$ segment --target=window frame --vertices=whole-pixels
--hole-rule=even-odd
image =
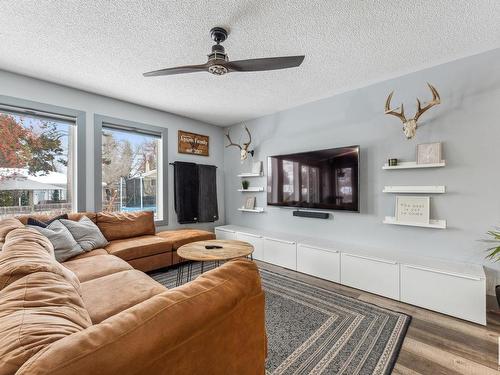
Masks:
[[[111,124],[110,128],[114,127],[118,130],[123,129],[123,130],[159,136],[161,140],[161,151],[159,157],[161,165],[159,169],[161,180],[161,189],[156,190],[162,195],[161,199],[162,205],[159,209],[162,213],[162,220],[155,220],[156,226],[167,226],[169,221],[168,200],[168,128],[155,126],[134,121],[126,120],[98,114],[94,114],[94,174],[95,178],[94,183],[95,211],[102,211],[102,129]]]
[[[52,114],[55,121],[59,117],[74,118],[76,129],[75,155],[76,159],[76,174],[72,177],[74,181],[76,197],[73,202],[75,206],[73,209],[74,212],[82,212],[86,211],[86,188],[85,184],[86,178],[85,160],[86,156],[86,112],[64,107],[22,99],[20,98],[0,95],[0,111],[4,110],[7,111],[14,109],[18,112],[30,116],[39,116],[49,118]]]

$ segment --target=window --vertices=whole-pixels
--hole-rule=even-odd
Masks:
[[[156,222],[166,222],[166,171],[166,163],[163,158],[166,142],[166,129],[96,115],[95,127],[100,136],[96,145],[98,149],[96,159],[96,169],[100,171],[96,193],[96,207],[104,211],[117,212],[153,211]]]
[[[62,110],[70,115],[61,114],[61,108],[0,96],[0,167],[0,218],[23,214],[41,214],[52,215],[84,209],[83,205],[78,203],[77,196],[84,203],[84,197],[79,195],[77,184],[77,152],[81,148],[77,146],[77,122],[84,121],[84,114],[70,110]],[[32,109],[36,107],[56,110],[53,113]],[[22,107],[14,104],[27,105]]]

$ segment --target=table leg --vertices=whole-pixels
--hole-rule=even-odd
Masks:
[[[192,269],[193,263],[194,262],[190,261],[188,266],[187,279],[186,281],[188,282],[191,281],[192,277]]]
[[[182,264],[179,264],[177,271],[176,286],[180,286],[182,283],[184,267],[184,264],[180,263]]]

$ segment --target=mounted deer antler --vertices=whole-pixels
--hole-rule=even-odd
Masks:
[[[431,84],[427,83],[432,93],[433,97],[433,99],[426,105],[425,105],[422,109],[420,100],[417,97],[417,112],[414,118],[416,122],[420,116],[425,112],[432,107],[441,103],[439,94],[435,87],[434,88]]]
[[[417,125],[417,121],[421,115],[432,107],[436,105],[441,103],[439,94],[435,87],[428,83],[427,84],[431,91],[434,98],[422,108],[420,100],[417,97],[417,111],[415,115],[412,119],[406,119],[404,112],[404,106],[402,103],[400,107],[394,109],[390,109],[390,104],[394,91],[390,93],[386,101],[385,110],[385,114],[392,115],[398,117],[403,123],[403,131],[407,139],[412,139],[416,134]],[[400,109],[399,113],[397,110]]]
[[[228,131],[225,136],[226,136],[230,143],[227,146],[226,144],[226,148],[232,146],[238,147],[241,151],[242,147],[239,144],[233,143],[230,137],[229,130]]]
[[[254,152],[254,150],[249,151],[249,147],[251,143],[252,139],[251,134],[247,126],[244,126],[249,138],[249,141],[240,145],[236,143],[232,142],[231,137],[230,139],[229,129],[226,135],[226,136],[230,143],[225,147],[227,147],[234,146],[239,148],[241,152],[240,157],[242,161],[247,159],[249,153],[253,158]]]

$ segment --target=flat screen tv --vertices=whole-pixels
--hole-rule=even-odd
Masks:
[[[267,205],[315,209],[340,210],[359,212],[359,145],[329,149],[268,157]]]

